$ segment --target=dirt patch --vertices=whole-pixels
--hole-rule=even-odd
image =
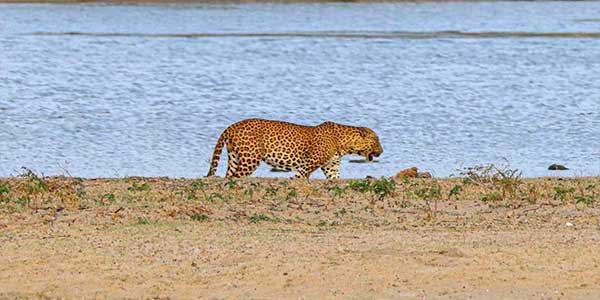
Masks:
[[[462,179],[426,180],[419,179],[395,183],[389,193],[377,192],[382,180],[296,181],[277,179],[248,179],[244,180],[140,178],[83,180],[71,178],[41,178],[47,186],[45,190],[28,178],[7,178],[0,182],[0,299],[125,299],[516,299],[594,299],[600,295],[600,211],[598,193],[600,178],[520,180],[514,194],[509,192],[503,197],[500,186],[466,182]],[[486,196],[498,190],[499,198]]]

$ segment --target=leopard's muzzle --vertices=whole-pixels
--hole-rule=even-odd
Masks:
[[[378,157],[382,154],[379,152],[369,152],[367,156],[367,160],[371,162],[376,157]]]

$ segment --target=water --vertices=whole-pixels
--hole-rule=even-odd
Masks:
[[[511,166],[523,170],[524,176],[571,175],[600,175],[600,2],[495,2],[491,3],[263,4],[209,4],[120,6],[87,4],[78,5],[0,4],[0,176],[14,175],[22,165],[49,175],[68,173],[74,176],[99,177],[133,175],[187,177],[205,176],[217,136],[231,123],[253,117],[282,120],[310,125],[328,120],[373,128],[380,136],[385,151],[376,164],[364,164],[342,163],[342,177],[394,175],[401,168],[416,166],[437,176],[447,176],[462,166],[509,161]],[[565,173],[552,173],[545,168],[552,163],[563,163],[572,169]],[[259,176],[288,176],[292,174],[271,173],[265,165],[255,174]],[[224,155],[218,174],[223,175],[226,167]]]

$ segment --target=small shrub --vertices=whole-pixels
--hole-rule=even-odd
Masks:
[[[471,167],[466,167],[459,171],[459,176],[463,178],[464,184],[472,184],[490,188],[493,187],[497,187],[501,189],[503,193],[508,193],[514,195],[518,187],[522,182],[521,176],[522,172],[517,169],[513,169],[508,166],[508,162],[499,166],[493,164],[485,165],[479,165]]]
[[[495,190],[490,193],[485,194],[481,195],[480,200],[483,202],[496,202],[502,200],[502,195],[500,191]]]
[[[248,189],[244,189],[243,193],[251,198],[253,196],[254,192],[255,191],[251,188],[246,188]]]
[[[292,187],[293,188],[290,188],[288,193],[286,197],[286,201],[292,198],[296,198],[298,195],[298,193],[296,189]]]
[[[249,187],[243,189],[243,194],[247,196],[252,200],[254,194],[258,191],[259,187],[261,187],[259,184],[252,182]]]
[[[471,184],[493,191],[489,194],[484,195],[488,200],[491,198],[495,199],[494,201],[506,199],[514,199],[523,183],[521,176],[522,172],[517,169],[513,169],[508,166],[508,163],[497,166],[493,164],[478,166],[464,168],[459,174],[463,179],[464,185]],[[494,191],[498,191],[501,199],[496,199],[496,195]]]
[[[419,199],[424,201],[426,205],[426,211],[430,219],[436,217],[437,213],[438,201],[441,197],[441,186],[435,182],[430,186],[422,187],[414,192],[410,192],[409,195],[411,194],[415,196]],[[433,205],[431,204],[433,200]]]
[[[522,184],[521,172],[516,169],[511,169],[507,167],[501,168],[496,168],[496,179],[493,184],[502,191],[502,198],[506,200],[507,196],[514,198],[515,197],[520,185]]]
[[[489,165],[478,165],[470,167],[464,167],[463,169],[458,171],[458,176],[463,179],[464,184],[472,184],[479,185],[483,184],[492,183],[494,176],[493,177],[495,165],[491,164]]]
[[[202,195],[204,200],[207,201],[208,197],[205,190],[206,189],[208,185],[200,180],[196,180],[192,182],[188,188],[186,188],[187,194],[187,199],[190,200],[196,200],[197,198],[197,191],[200,191]]]
[[[563,202],[567,199],[568,195],[573,193],[574,191],[575,193],[575,188],[573,187],[569,188],[565,188],[561,186],[555,186],[554,188],[554,192],[553,199],[555,200],[559,200]]]
[[[425,187],[417,190],[414,194],[419,198],[422,200],[429,201],[427,200],[437,199],[441,198],[441,187],[438,183],[429,187]]]
[[[145,217],[138,217],[136,223],[138,225],[149,225],[150,223],[150,221]]]
[[[250,221],[255,224],[256,224],[261,221],[269,221],[272,219],[267,216],[267,215],[260,213],[255,213],[250,217]]]
[[[208,215],[204,214],[195,213],[190,216],[192,220],[197,221],[205,221],[209,219]]]
[[[353,181],[349,182],[347,187],[355,191],[358,191],[363,193],[367,192],[371,190],[371,185],[369,180],[363,180],[361,181]]]
[[[578,204],[583,203],[581,204],[592,205],[597,201],[595,193],[594,194],[595,185],[591,184],[589,184],[584,188],[586,189],[580,189],[580,195],[579,195],[575,197],[575,202]]]
[[[193,190],[204,190],[207,186],[207,184],[200,180],[196,180],[192,182],[191,185],[190,185]]]
[[[395,191],[396,186],[396,182],[394,180],[383,177],[377,180],[373,180],[351,181],[347,187],[353,190],[358,191],[364,193],[371,192],[375,196],[377,200],[383,200],[388,197],[393,195]]]
[[[115,193],[106,193],[101,196],[102,203],[103,205],[110,204],[114,203],[116,200],[116,196],[113,194]]]
[[[21,172],[18,176],[25,180],[20,184],[18,188],[21,193],[17,200],[17,203],[23,206],[30,206],[33,199],[41,198],[42,195],[48,192],[49,188],[48,183],[43,177],[38,175],[34,172],[26,167],[22,167]]]
[[[463,188],[461,185],[454,185],[450,190],[448,195],[451,199],[452,196],[456,196],[454,197],[458,198],[458,195],[462,192]]]
[[[195,193],[190,191],[188,191],[187,196],[187,200],[196,200],[197,198]],[[180,192],[179,194],[181,194]]]
[[[229,188],[227,189],[233,189],[237,188],[237,182],[235,180],[231,179],[229,179],[227,183],[226,182],[226,186]]]
[[[593,197],[589,195],[584,195],[586,196],[576,196],[575,199],[577,204],[583,203],[581,204],[591,205],[595,203],[596,201],[597,200]]]
[[[224,196],[221,194],[214,192],[212,192],[207,198],[207,200],[211,202],[215,202],[216,200],[217,199],[221,199],[219,200],[224,201]]]
[[[81,178],[76,178],[75,185],[76,183],[75,190],[75,197],[80,200],[84,198],[86,196],[86,192],[84,187],[83,184],[83,179]]]
[[[340,217],[346,214],[347,212],[348,211],[344,208],[341,208],[341,209],[335,212],[334,213],[334,214],[336,217]]]
[[[271,186],[270,186],[265,189],[265,195],[268,196],[276,196],[279,190],[279,188]]]
[[[529,204],[535,204],[541,197],[540,192],[537,185],[528,183],[526,189],[526,194],[525,198]]]
[[[377,196],[380,201],[394,194],[396,186],[396,182],[393,180],[382,177],[381,179],[377,180],[376,180],[372,183],[371,188],[372,192]]]
[[[0,202],[7,202],[11,199],[9,197],[11,190],[11,188],[6,184],[2,182],[0,182]]]
[[[143,184],[139,185],[135,182],[133,182],[132,186],[128,187],[128,190],[131,191],[137,192],[138,191],[148,191],[152,188],[151,187],[150,185],[146,183],[141,183]]]
[[[343,196],[346,192],[346,188],[345,187],[343,188],[339,186],[336,185],[336,186],[331,187],[328,189],[331,194],[335,197],[339,197]]]

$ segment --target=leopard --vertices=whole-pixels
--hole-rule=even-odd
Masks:
[[[362,156],[370,163],[384,152],[378,136],[371,128],[351,126],[328,121],[315,126],[308,126],[282,121],[259,119],[246,119],[233,124],[226,128],[220,136],[215,146],[209,171],[206,177],[213,177],[216,171],[224,145],[227,149],[228,163],[226,178],[236,178],[247,177],[253,174],[262,161],[272,167],[284,171],[295,171],[296,175],[292,178],[307,178],[320,167],[327,179],[340,179],[340,165],[342,156],[353,154]]]

